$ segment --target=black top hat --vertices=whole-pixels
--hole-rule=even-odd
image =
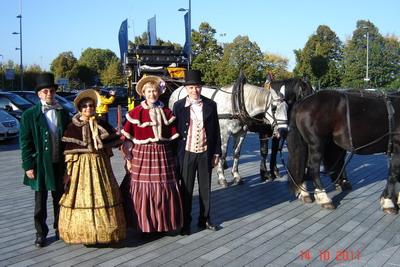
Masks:
[[[35,92],[37,92],[44,88],[54,87],[56,89],[58,88],[58,84],[55,84],[54,79],[54,75],[51,73],[45,73],[38,75],[36,78],[36,83]]]
[[[202,84],[204,84],[201,80],[201,72],[198,70],[186,70],[185,73],[185,80],[184,85]]]

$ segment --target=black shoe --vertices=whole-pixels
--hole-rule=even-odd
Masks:
[[[189,235],[191,234],[190,229],[190,227],[184,227],[180,230],[179,234],[183,236]]]
[[[44,247],[45,245],[46,238],[42,236],[38,236],[40,237],[37,237],[34,243],[35,246],[39,248]]]
[[[58,230],[55,230],[55,240],[59,240],[60,239],[59,232]]]
[[[209,221],[204,222],[206,223],[202,223],[200,222],[198,223],[198,227],[206,230],[214,231],[218,231],[220,228],[219,226],[215,225],[211,222]]]

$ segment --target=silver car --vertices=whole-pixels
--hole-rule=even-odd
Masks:
[[[0,110],[0,140],[3,140],[10,139],[18,137],[19,133],[19,121],[14,117],[9,114],[5,111],[4,110]]]

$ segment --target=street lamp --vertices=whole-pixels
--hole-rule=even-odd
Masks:
[[[370,79],[369,78],[369,31],[368,33],[369,27],[367,26],[362,27],[367,30],[366,36],[367,42],[367,46],[366,50],[367,48],[366,65],[366,78],[364,79],[366,83],[366,89],[368,89],[368,83]]]
[[[15,50],[20,50],[20,80],[21,86],[20,90],[23,90],[23,68],[22,51],[22,16],[21,14],[16,17],[19,18],[20,22],[20,32],[14,32],[11,34],[19,34],[20,36],[20,46],[19,48],[15,48]]]
[[[1,67],[2,79],[2,88],[1,88],[4,92],[4,78],[3,67],[4,63],[3,65],[4,58],[2,54],[0,54],[1,58],[2,56],[2,61],[0,63]]]
[[[191,54],[192,50],[191,35],[192,31],[191,24],[191,0],[189,0],[189,7],[188,9],[182,8],[178,9],[178,11],[188,11],[188,28],[189,32],[188,41],[188,69],[191,64]]]

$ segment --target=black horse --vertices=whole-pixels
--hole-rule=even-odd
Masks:
[[[315,188],[314,193],[315,201],[324,208],[333,209],[332,201],[327,195],[320,179],[320,164],[322,160],[326,169],[331,169],[340,180],[344,179],[339,174],[344,168],[344,158],[347,151],[357,154],[369,154],[386,152],[390,161],[390,166],[387,184],[381,196],[381,207],[386,213],[397,214],[398,208],[395,199],[395,184],[400,179],[400,94],[387,95],[370,93],[361,90],[355,91],[340,92],[332,90],[324,90],[307,97],[296,103],[292,111],[288,139],[288,157],[289,187],[302,202],[311,202],[305,181],[307,175],[311,180]]]
[[[298,77],[276,81],[274,81],[272,74],[268,73],[264,88],[275,90],[284,99],[288,106],[288,118],[290,121],[290,114],[295,102],[313,93],[313,89],[308,78],[302,79]],[[271,181],[281,176],[277,167],[276,160],[277,155],[281,138],[273,137],[271,145],[270,168],[269,173],[267,170],[266,161],[268,154],[268,142],[270,137],[272,136],[271,131],[268,127],[260,127],[255,131],[259,133],[260,143],[260,150],[261,158],[260,172],[262,181]]]

